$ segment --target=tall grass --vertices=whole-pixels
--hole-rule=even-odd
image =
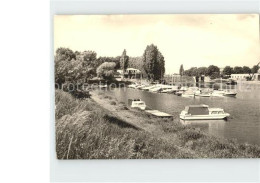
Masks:
[[[108,113],[95,104],[90,100],[79,100],[74,98],[70,95],[61,91],[56,91],[56,144],[57,158],[60,159],[139,159],[166,158],[193,157],[190,154],[181,152],[174,146],[169,144],[165,141],[158,139],[147,133],[130,126],[124,125],[119,125],[114,122],[113,118],[108,118]]]

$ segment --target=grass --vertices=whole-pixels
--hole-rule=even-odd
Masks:
[[[180,158],[243,158],[247,157],[252,158],[260,158],[260,150],[259,146],[247,144],[240,144],[233,140],[229,140],[213,137],[206,133],[204,133],[197,128],[189,126],[185,126],[174,120],[153,118],[149,114],[145,114],[137,110],[131,111],[136,115],[140,116],[150,123],[156,124],[162,131],[165,138],[162,138],[155,135],[139,129],[127,123],[105,110],[90,99],[75,99],[72,95],[56,89],[55,96],[55,100],[56,108],[55,112],[56,124],[56,150],[58,159],[154,159],[161,158],[165,159]],[[105,98],[110,102],[115,102],[109,97]],[[114,105],[122,105],[122,110],[124,110],[124,105],[120,103]]]

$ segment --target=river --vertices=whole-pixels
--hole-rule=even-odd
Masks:
[[[124,88],[119,88],[113,89],[107,92],[112,92],[118,100],[127,103],[127,100],[133,98],[139,98],[145,101],[146,105],[153,109],[160,110],[166,112],[175,116],[179,116],[180,112],[188,105],[197,104],[205,104],[210,106],[208,107],[216,107],[223,108],[225,112],[230,113],[230,118],[226,121],[223,120],[209,121],[192,122],[192,125],[199,127],[204,130],[213,135],[223,138],[231,139],[235,139],[239,142],[247,142],[247,143],[260,145],[260,85],[256,84],[250,85],[241,84],[237,86],[237,91],[238,93],[236,97],[204,97],[186,98],[177,96],[173,94],[157,93],[153,93],[136,89]]]

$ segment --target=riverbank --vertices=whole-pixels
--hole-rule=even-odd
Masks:
[[[56,121],[56,143],[57,157],[60,159],[156,159],[160,158],[164,159],[181,158],[260,158],[260,147],[255,145],[245,144],[240,144],[233,140],[229,140],[217,138],[190,126],[185,126],[176,120],[176,115],[173,120],[156,118],[141,111],[127,108],[125,104],[116,100],[112,95],[108,95],[104,92],[97,91],[93,91],[91,99],[79,100],[64,92],[56,89],[56,109],[55,113]]]

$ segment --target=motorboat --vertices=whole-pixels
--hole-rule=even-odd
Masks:
[[[178,96],[180,96],[185,92],[182,91],[178,91],[174,93]]]
[[[213,90],[213,93],[212,91],[211,96],[216,97],[223,97],[225,92],[226,91],[220,90]]]
[[[223,119],[227,119],[230,115],[229,113],[225,113],[223,109],[219,108],[209,108],[209,106],[207,105],[202,104],[200,105],[190,105],[185,107],[185,110],[182,111],[180,115],[180,119],[185,120],[214,120]]]
[[[181,91],[185,91],[189,89],[186,87],[182,87],[178,90]]]
[[[142,89],[142,88],[147,86],[148,85],[141,84],[137,86],[136,89]]]
[[[149,91],[151,89],[157,87],[154,85],[150,85],[142,88],[141,89],[145,91]]]
[[[163,90],[159,91],[162,93],[172,93],[178,91],[178,86],[167,86],[161,89]]]
[[[145,102],[140,99],[128,99],[128,105],[133,108],[138,108],[142,110],[145,110],[146,109],[146,105]]]
[[[138,85],[135,83],[133,84],[128,85],[128,88],[136,88]]]
[[[235,97],[237,94],[237,92],[231,91],[225,91],[224,94],[224,96],[233,97]]]
[[[198,93],[200,94],[195,94],[195,96],[204,97],[211,97],[211,94],[209,93]]]
[[[107,88],[108,87],[107,84],[103,85],[101,84],[100,83],[99,88],[104,89],[102,88]]]
[[[195,97],[195,93],[191,91],[185,91],[187,92],[183,92],[181,96],[186,98]]]

